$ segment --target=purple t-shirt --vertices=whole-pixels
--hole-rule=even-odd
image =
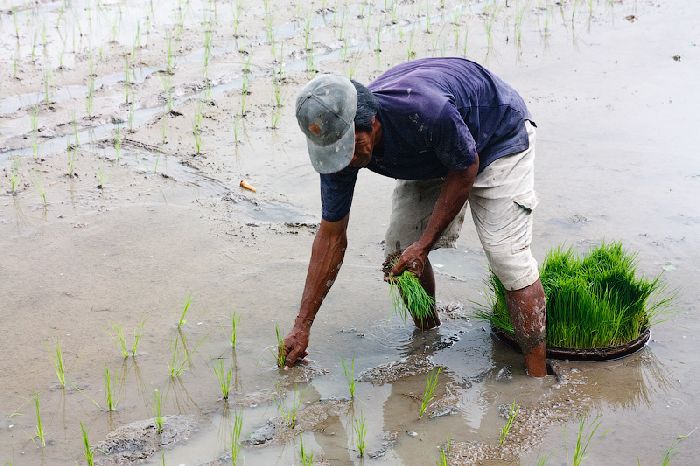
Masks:
[[[367,86],[379,105],[377,117],[382,125],[382,142],[373,152],[371,161],[367,167],[371,171],[397,179],[418,180],[445,177],[450,170],[463,170],[473,164],[477,153],[479,157],[479,172],[498,158],[527,150],[529,145],[525,122],[530,116],[523,99],[507,84],[476,63],[460,58],[427,58],[396,65]],[[358,169],[349,167],[337,173],[321,175],[322,219],[337,222],[349,213]]]

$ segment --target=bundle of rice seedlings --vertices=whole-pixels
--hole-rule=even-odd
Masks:
[[[405,271],[398,275],[394,276],[389,273],[400,256],[400,252],[398,252],[387,258],[384,264],[384,271],[387,275],[390,288],[390,293],[395,312],[405,321],[409,314],[416,320],[423,321],[427,319],[433,315],[435,303],[434,298],[427,293],[421,284],[419,279],[413,272]]]
[[[638,338],[646,330],[659,320],[660,313],[668,308],[673,296],[663,294],[664,286],[659,276],[652,279],[637,276],[636,255],[625,251],[620,242],[601,244],[582,257],[578,257],[571,249],[557,248],[549,252],[540,268],[540,277],[547,299],[547,345],[551,347],[581,349],[602,348],[626,344]],[[478,312],[478,317],[489,321],[492,326],[513,335],[514,331],[506,304],[506,291],[500,280],[492,272],[488,283],[492,296],[489,307]]]

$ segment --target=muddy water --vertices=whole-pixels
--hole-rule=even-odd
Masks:
[[[150,425],[154,388],[163,393],[163,414],[188,420],[171,423],[173,441],[128,443],[127,454],[157,464],[228,464],[233,413],[243,413],[243,440],[260,439],[244,446],[245,464],[289,464],[298,462],[299,439],[324,464],[358,464],[352,420],[364,416],[367,428],[367,464],[435,464],[440,448],[451,438],[450,464],[534,464],[545,455],[553,465],[570,461],[580,416],[600,416],[601,427],[588,450],[589,464],[657,464],[677,437],[697,428],[700,359],[695,351],[700,324],[697,317],[700,211],[695,201],[700,190],[700,166],[694,153],[700,53],[691,29],[699,7],[688,1],[657,5],[642,1],[602,2],[547,2],[528,2],[431,2],[364,5],[359,3],[289,4],[266,15],[264,5],[241,4],[238,37],[234,37],[235,2],[196,2],[155,5],[139,2],[7,3],[0,18],[2,75],[0,114],[0,279],[3,356],[0,360],[0,461],[16,464],[72,464],[83,459],[79,422],[85,423],[94,446],[120,427],[126,440]],[[650,275],[662,272],[677,296],[674,319],[657,327],[647,349],[620,362],[557,365],[558,376],[536,381],[525,378],[518,356],[493,341],[473,317],[474,302],[482,304],[486,263],[471,225],[467,224],[455,250],[434,252],[440,300],[449,304],[441,329],[420,334],[391,314],[389,297],[379,271],[392,182],[367,172],[358,179],[345,264],[314,325],[308,367],[279,372],[274,365],[275,323],[287,330],[296,313],[319,211],[318,182],[307,161],[292,110],[295,90],[308,79],[303,27],[308,17],[315,65],[322,71],[351,72],[365,82],[414,51],[419,56],[465,53],[491,67],[525,95],[538,124],[538,207],[534,246],[537,258],[561,242],[583,250],[600,239],[620,239],[639,252],[639,268]],[[234,390],[228,407],[221,401],[212,367],[221,359],[234,370]],[[436,398],[422,419],[417,418],[426,372],[442,366]],[[113,326],[122,325],[129,341],[142,323],[143,335],[135,358],[121,358]],[[696,432],[678,443],[672,464],[694,464],[700,437]],[[522,409],[504,446],[497,445],[505,408],[516,400]],[[359,380],[355,400],[350,404],[340,362],[354,357]],[[52,361],[56,340],[63,348],[68,388],[58,390]],[[105,412],[104,367],[116,375],[117,411]],[[270,129],[275,111],[272,75],[284,71],[279,129]],[[32,393],[39,393],[47,447],[37,447]],[[295,428],[280,420],[280,405],[289,406],[301,400]],[[241,315],[237,351],[228,344],[231,312]],[[197,107],[202,113],[202,148],[197,156],[192,131]],[[177,339],[176,364],[186,360],[183,376],[172,379],[167,371]],[[206,29],[213,30],[207,82],[202,64]],[[92,117],[85,112],[90,73],[96,76]],[[238,118],[244,74],[249,84],[245,118]],[[176,325],[188,294],[193,302],[181,331]],[[168,36],[173,50],[173,75],[166,74]],[[243,178],[259,189],[254,195],[237,187]],[[98,463],[111,464],[117,457],[98,454]],[[168,114],[168,94],[177,113]],[[119,150],[112,143],[119,126]],[[66,144],[79,147],[69,156]]]

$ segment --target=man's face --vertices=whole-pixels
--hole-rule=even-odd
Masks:
[[[350,162],[350,167],[360,168],[365,167],[371,162],[373,146],[372,132],[360,132],[356,131],[355,136],[355,145],[353,157]]]

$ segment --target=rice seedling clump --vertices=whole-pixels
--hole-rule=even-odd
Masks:
[[[671,296],[663,296],[664,286],[659,276],[652,279],[638,276],[637,272],[636,255],[625,251],[620,242],[600,244],[584,256],[579,257],[570,249],[557,248],[549,252],[540,268],[540,279],[544,288],[547,301],[547,347],[582,349],[601,348],[627,344],[636,339],[658,319],[660,312],[669,307]],[[487,309],[478,312],[478,317],[489,321],[492,326],[511,334],[514,332],[506,302],[506,291],[500,280],[492,272],[488,283],[493,297]]]
[[[425,321],[433,315],[434,311],[435,302],[434,298],[427,293],[421,284],[419,279],[412,271],[405,271],[396,276],[387,275],[400,256],[400,252],[387,259],[384,265],[384,270],[388,277],[393,306],[395,310],[405,321],[409,314],[415,319],[419,321]]]

